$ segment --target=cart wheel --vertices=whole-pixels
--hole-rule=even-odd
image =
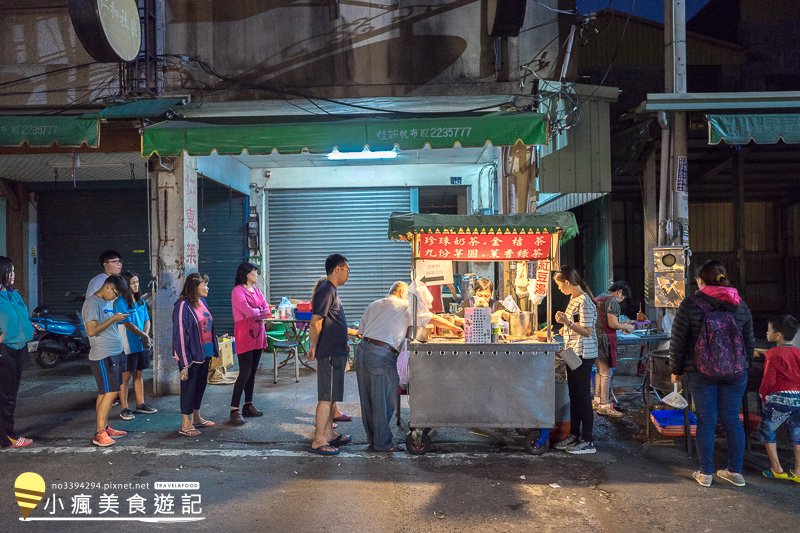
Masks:
[[[528,435],[531,430],[530,428],[515,428],[516,433],[521,436],[525,436]]]
[[[431,445],[431,439],[427,432],[423,432],[419,434],[418,438],[415,438],[414,431],[408,434],[406,441],[406,448],[408,452],[414,455],[423,455],[430,451]]]
[[[537,446],[537,442],[541,434],[540,429],[532,429],[525,437],[524,442],[524,446],[527,452],[534,455],[541,455],[548,451],[550,445],[549,442],[549,438],[545,438],[543,443]]]

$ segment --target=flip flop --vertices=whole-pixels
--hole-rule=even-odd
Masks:
[[[385,449],[376,449],[374,447],[371,451],[374,453],[394,453],[401,452],[405,451],[405,448],[401,446],[392,446],[391,448]]]
[[[773,479],[782,479],[786,480],[790,479],[789,473],[785,471],[780,473],[776,473],[770,468],[769,468],[762,471],[762,476],[766,478]]]
[[[330,445],[326,445],[318,448],[309,447],[308,451],[315,454],[326,456],[330,456],[339,454],[340,452],[338,449]]]
[[[188,437],[196,437],[202,434],[201,433],[200,431],[193,427],[192,428],[186,429],[181,428],[178,432],[180,435]]]
[[[192,424],[195,428],[208,427],[212,427],[216,424],[212,421],[203,419],[201,422]]]
[[[339,447],[348,444],[352,442],[352,435],[345,435],[341,434],[337,436],[337,438],[332,440],[329,444],[334,447]]]
[[[352,416],[346,413],[342,413],[341,415],[333,418],[334,423],[335,422],[350,422],[353,420]]]

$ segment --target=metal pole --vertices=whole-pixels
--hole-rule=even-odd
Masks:
[[[672,218],[677,226],[671,237],[673,244],[689,246],[688,193],[688,157],[687,134],[687,114],[683,112],[676,112],[672,132],[673,138],[672,142],[674,159],[672,168],[673,186],[673,211]],[[672,39],[671,43],[672,55],[671,59],[672,83],[671,92],[683,94],[687,93],[686,68],[686,33],[685,0],[673,0],[672,11]]]

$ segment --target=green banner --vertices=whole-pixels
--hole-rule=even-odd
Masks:
[[[99,146],[100,128],[97,118],[83,118],[75,116],[0,116],[0,146],[21,146],[25,144],[34,147],[47,147],[55,144],[62,147],[79,147],[85,143],[89,147],[96,148]]]
[[[789,143],[800,143],[800,114],[785,114],[773,113],[771,114],[729,114],[707,115],[709,127],[709,144],[716,144],[723,141],[729,144],[746,144],[752,141],[758,144],[775,144],[780,140]]]
[[[185,151],[190,155],[209,155],[213,150],[222,155],[235,155],[245,152],[253,155],[270,153],[274,150],[281,153],[298,153],[305,149],[312,153],[330,153],[335,146],[341,152],[361,151],[366,145],[372,150],[390,150],[396,145],[401,149],[419,149],[429,144],[431,148],[451,148],[457,144],[466,147],[481,147],[490,141],[494,146],[512,145],[518,142],[528,145],[547,144],[547,125],[544,115],[536,113],[496,113],[483,116],[403,118],[380,119],[368,118],[311,122],[303,122],[287,117],[292,122],[248,124],[218,124],[184,121],[169,121],[145,128],[142,138],[142,156],[149,156],[155,153],[164,156],[175,156]]]
[[[547,144],[547,125],[543,115],[532,113],[498,114],[475,117],[409,118],[410,119],[372,120],[367,123],[367,138],[366,143],[373,150],[390,150],[395,144],[401,149],[420,149],[427,145],[433,148],[452,148],[457,142],[463,147],[481,147],[488,143],[498,146],[508,146],[520,143],[527,145],[536,145]]]

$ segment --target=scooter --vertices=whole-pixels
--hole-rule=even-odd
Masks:
[[[72,315],[66,316],[50,315],[49,309],[45,307],[37,307],[33,312],[30,320],[34,329],[34,339],[29,345],[29,351],[34,353],[37,364],[43,368],[48,369],[55,367],[60,360],[68,360],[88,355],[90,347],[84,324],[80,315],[76,310]]]

